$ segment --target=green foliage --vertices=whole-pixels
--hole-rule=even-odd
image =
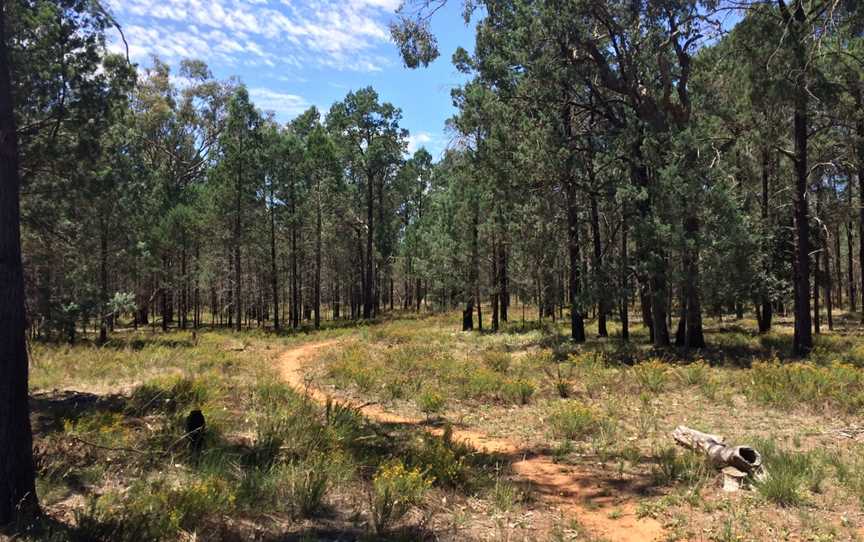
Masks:
[[[386,533],[394,523],[398,521],[414,506],[420,504],[424,495],[431,485],[432,481],[424,476],[419,469],[407,469],[399,460],[394,460],[379,467],[372,480],[372,492],[370,498],[370,520],[375,533],[380,534]]]
[[[706,460],[703,454],[691,451],[680,453],[677,447],[668,447],[658,451],[655,455],[656,464],[654,468],[654,476],[657,483],[662,485],[680,482],[692,485],[704,483],[715,474],[715,470]]]
[[[662,392],[666,387],[669,380],[670,371],[668,366],[660,360],[652,359],[637,365],[632,369],[632,373],[637,383],[641,389],[656,394]]]
[[[417,404],[421,411],[428,416],[439,414],[443,412],[446,406],[446,400],[438,391],[431,389],[424,389],[416,399]]]
[[[499,373],[507,373],[512,362],[511,355],[507,352],[492,350],[482,352],[482,361],[485,366]]]
[[[784,408],[791,408],[803,402],[814,408],[823,408],[827,404],[833,404],[840,408],[852,412],[859,410],[864,403],[864,374],[858,369],[848,364],[834,363],[824,366],[801,363],[791,363],[785,364],[775,361],[754,363],[749,374],[750,379],[742,390],[751,397],[764,403]]]
[[[520,405],[527,405],[530,401],[535,391],[535,385],[530,381],[523,378],[519,378],[505,381],[501,389],[501,393],[503,398],[508,401]]]
[[[598,430],[604,420],[592,408],[573,401],[562,401],[552,406],[547,414],[546,421],[554,437],[568,439],[583,439]]]

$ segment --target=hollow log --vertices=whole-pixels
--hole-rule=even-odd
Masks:
[[[724,490],[733,491],[741,487],[746,477],[751,476],[759,481],[767,475],[762,465],[762,458],[758,451],[749,446],[734,446],[727,444],[722,436],[702,432],[683,426],[678,426],[671,434],[677,444],[694,451],[703,453],[715,467],[724,473]]]

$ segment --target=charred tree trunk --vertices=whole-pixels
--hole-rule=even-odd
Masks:
[[[36,493],[28,394],[28,357],[25,339],[26,324],[23,271],[20,234],[20,187],[18,146],[5,22],[6,10],[5,1],[0,1],[0,323],[0,429],[0,525],[24,522],[39,511]]]

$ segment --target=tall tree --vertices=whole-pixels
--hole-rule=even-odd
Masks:
[[[4,1],[0,3],[0,301],[0,319],[3,323],[0,333],[0,437],[0,526],[27,519],[39,510],[36,492],[28,395],[28,357],[25,339],[25,299],[20,230],[20,189],[18,140],[12,89],[12,72],[8,42],[10,34],[7,24],[8,2]]]

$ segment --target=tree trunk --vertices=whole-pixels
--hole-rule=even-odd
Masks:
[[[770,166],[771,164],[769,151],[766,146],[762,151],[762,184],[761,213],[763,228],[763,236],[767,237],[770,224],[769,192],[770,174]],[[758,330],[760,334],[768,333],[771,329],[773,316],[772,311],[772,301],[769,295],[763,294],[761,301],[761,306],[757,307]]]
[[[290,185],[291,215],[291,225],[290,229],[291,243],[291,292],[290,315],[290,324],[292,329],[298,329],[300,321],[299,294],[298,275],[298,246],[295,187],[293,180]]]
[[[856,155],[858,174],[859,202],[859,254],[860,292],[862,299],[861,307],[862,309],[862,319],[864,319],[864,118],[860,117],[856,123],[857,140],[856,149]],[[856,102],[857,108],[860,112],[864,107],[864,98],[862,98],[862,93],[860,89],[856,96]]]
[[[374,266],[373,237],[374,239],[374,176],[371,171],[367,171],[367,222],[365,276],[364,289],[363,295],[364,299],[363,310],[363,318],[368,319],[372,318],[373,312],[375,291],[374,286],[375,279]]]
[[[240,250],[241,234],[241,216],[242,196],[241,192],[242,186],[242,154],[238,161],[238,170],[235,185],[235,214],[233,238],[233,257],[234,299],[235,331],[240,331],[242,328],[242,295],[241,272],[241,254]],[[241,154],[242,152],[242,142],[241,144]]]
[[[602,264],[602,251],[598,204],[596,195],[592,193],[590,198],[591,208],[591,223],[593,246],[593,259],[594,273],[596,278],[595,285],[598,291],[597,310],[598,332],[598,336],[603,337],[608,337],[606,317],[607,310],[606,305],[605,286],[598,280],[603,277]]]
[[[686,245],[684,251],[684,300],[686,304],[686,331],[683,347],[688,348],[705,348],[701,314],[701,303],[699,289],[699,269],[698,264],[699,256],[698,241],[699,223],[696,217],[691,216],[686,219],[684,225]]]
[[[579,297],[580,291],[580,260],[578,206],[575,182],[568,174],[564,181],[567,201],[568,238],[569,274],[569,296],[571,328],[571,339],[575,342],[580,343],[585,342],[585,333],[581,302]]]
[[[276,243],[276,212],[274,187],[271,181],[270,190],[270,256],[271,262],[270,277],[273,300],[274,316],[273,315],[274,325],[274,330],[279,331],[280,327],[279,288]]]
[[[498,268],[499,278],[500,314],[500,319],[506,323],[508,320],[508,313],[510,300],[508,266],[507,243],[503,242],[499,248],[499,257]]]
[[[812,349],[813,343],[811,328],[810,297],[810,254],[809,217],[807,196],[808,182],[808,95],[803,81],[799,81],[796,97],[793,125],[794,143],[794,167],[796,175],[794,190],[794,223],[796,238],[793,267],[794,273],[795,307],[794,306],[795,319],[793,345],[793,356],[807,356]],[[800,59],[800,68],[806,71],[805,60]],[[862,224],[864,224],[864,209],[862,209]]]
[[[26,327],[25,296],[20,234],[20,187],[18,143],[11,84],[11,77],[6,38],[5,15],[5,0],[0,2],[0,323],[0,429],[0,525],[25,524],[30,517],[38,513],[28,396],[28,358],[25,335]]]
[[[847,254],[847,271],[848,293],[848,301],[849,309],[852,313],[857,310],[857,291],[854,273],[853,238],[853,233],[854,225],[852,221],[846,222]],[[850,192],[850,204],[851,202],[851,183],[849,188]]]
[[[108,274],[107,270],[108,248],[108,238],[107,225],[103,216],[100,220],[100,287],[100,324],[98,344],[102,345],[107,342],[108,328],[108,306],[109,302],[108,295]]]
[[[491,324],[493,332],[498,332],[499,328],[499,303],[500,299],[498,285],[500,284],[498,274],[499,274],[498,263],[498,252],[500,248],[499,242],[493,241],[493,248],[491,260],[491,272],[490,281],[492,285],[491,301],[492,319]]]
[[[621,262],[620,285],[620,318],[622,330],[621,337],[623,341],[629,341],[629,323],[628,300],[627,292],[629,291],[628,284],[628,269],[629,265],[628,256],[628,232],[626,215],[622,213],[621,242]]]
[[[320,329],[321,315],[320,317],[321,303],[321,288],[322,254],[322,213],[320,187],[320,181],[316,175],[316,237],[315,272],[314,295],[314,325],[315,329]]]

